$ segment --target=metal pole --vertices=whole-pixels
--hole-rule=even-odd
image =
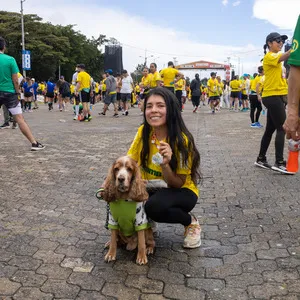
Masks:
[[[59,61],[59,80],[61,76],[61,66]]]
[[[25,39],[24,24],[23,7],[23,2],[25,2],[25,0],[21,0],[21,22],[22,38],[22,66],[23,64],[23,52],[25,49]],[[23,69],[23,73],[24,79],[26,76],[26,70]],[[23,66],[21,67],[23,68]]]

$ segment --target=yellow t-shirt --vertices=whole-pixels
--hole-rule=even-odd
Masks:
[[[164,86],[167,87],[174,87],[174,80],[176,76],[179,72],[178,70],[172,67],[169,67],[162,70],[161,70],[160,74],[162,78]]]
[[[218,96],[219,94],[218,88],[219,84],[217,79],[214,79],[210,78],[207,83],[209,97]]]
[[[105,83],[106,79],[103,79],[102,82],[102,90],[103,92],[106,91],[106,84]]]
[[[91,83],[91,77],[87,72],[83,71],[82,71],[78,73],[77,80],[75,81],[80,82],[80,86],[79,91],[83,90],[84,89],[90,89]]]
[[[175,91],[180,90],[182,91],[184,86],[184,80],[183,79],[179,79],[175,84]]]
[[[149,138],[149,147],[150,145],[149,154],[148,165],[146,169],[141,169],[142,178],[146,180],[157,179],[163,179],[162,174],[162,169],[160,165],[157,165],[152,162],[152,156],[159,152],[156,145],[151,142],[152,132]],[[138,128],[138,131],[127,153],[127,155],[134,159],[141,167],[141,163],[140,154],[143,148],[142,133],[144,125],[143,125]],[[177,168],[176,173],[177,174],[187,175],[186,180],[182,188],[187,188],[194,192],[199,197],[199,191],[197,187],[191,178],[191,174],[192,158],[189,154],[188,162],[188,166],[182,166],[182,163],[179,163]],[[186,145],[188,141],[187,137],[183,134]],[[179,152],[177,155],[178,162],[181,162]]]
[[[219,95],[222,95],[223,93],[224,85],[222,81],[220,82],[218,82],[218,89]]]
[[[157,85],[157,81],[161,81],[162,80],[160,75],[158,71],[156,71],[156,72],[152,74],[152,78],[150,84],[150,88],[155,88],[159,85]]]
[[[268,52],[264,57],[263,62],[263,66],[265,77],[264,86],[263,90],[262,97],[266,97],[280,95],[287,95],[288,89],[287,91],[287,86],[282,75],[282,63],[278,62],[282,54],[283,53],[278,53]]]
[[[74,85],[70,85],[70,93],[73,94],[75,93],[75,86]]]
[[[148,90],[151,84],[152,78],[152,74],[148,74],[145,78],[145,76],[142,77],[141,82],[143,86],[143,87],[145,90],[144,90],[144,94],[148,93],[150,91]],[[147,90],[146,93],[145,91],[146,90]]]
[[[137,85],[135,87],[135,92],[139,93],[140,91],[140,87],[141,86]]]
[[[232,92],[239,92],[240,90],[241,85],[241,81],[239,80],[233,79],[235,80],[230,81],[230,87]]]
[[[96,81],[95,86],[95,93],[99,93],[99,85]]]
[[[246,85],[246,81],[244,80],[242,80],[241,83],[241,90],[243,95],[247,95]]]
[[[259,82],[261,78],[261,75],[257,75],[255,78],[250,81],[250,90],[254,92],[255,94],[256,92],[256,87]]]
[[[42,91],[42,93],[45,89],[45,84],[41,83],[39,83],[38,86],[38,90]]]

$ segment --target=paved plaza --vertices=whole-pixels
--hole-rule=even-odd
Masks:
[[[44,151],[30,152],[30,145],[19,130],[0,130],[0,300],[50,300],[54,299],[75,300],[138,300],[186,299],[191,300],[241,300],[252,299],[295,300],[300,299],[300,176],[286,176],[254,167],[263,130],[250,128],[249,113],[235,113],[223,110],[215,115],[210,114],[207,107],[202,107],[197,114],[193,114],[191,104],[187,104],[183,115],[187,125],[194,136],[201,155],[201,171],[203,176],[200,199],[194,210],[202,226],[202,247],[190,250],[182,248],[184,228],[179,225],[159,224],[159,235],[155,252],[146,266],[135,265],[135,254],[119,248],[116,262],[104,263],[104,244],[109,238],[109,232],[104,227],[106,215],[105,204],[96,199],[95,192],[104,179],[114,159],[126,153],[142,119],[138,108],[131,109],[128,117],[113,118],[112,108],[105,116],[98,116],[103,104],[97,104],[93,110],[94,118],[90,123],[74,122],[72,112],[48,112],[46,106],[40,102],[40,109],[32,114],[26,113],[25,117],[37,139],[47,147]],[[272,142],[268,158],[274,164],[274,146]],[[261,121],[265,125],[265,116]]]

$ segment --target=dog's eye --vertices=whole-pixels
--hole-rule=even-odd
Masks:
[[[133,170],[132,168],[128,167],[127,166],[127,171],[130,172],[134,171]]]
[[[114,171],[117,172],[119,171],[119,168],[114,168]]]

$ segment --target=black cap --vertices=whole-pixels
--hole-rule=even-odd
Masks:
[[[288,39],[288,36],[286,35],[280,35],[280,34],[276,32],[273,32],[269,34],[266,38],[266,45],[269,42],[271,42],[278,38],[281,38],[283,42]]]
[[[77,64],[77,68],[78,67],[82,69],[85,69],[85,64]]]
[[[168,64],[168,66],[174,66],[174,63],[171,61],[169,61]]]
[[[127,72],[127,70],[122,70],[122,74],[126,74]]]
[[[212,76],[216,76],[217,73],[215,72],[211,72],[210,74],[211,78]]]

